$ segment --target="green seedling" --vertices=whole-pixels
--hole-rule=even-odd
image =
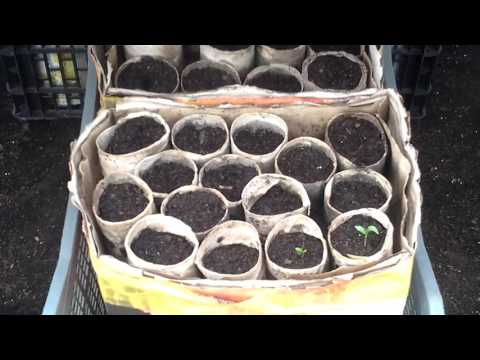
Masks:
[[[366,247],[368,236],[372,233],[376,233],[374,234],[379,235],[379,230],[374,225],[370,225],[366,228],[361,225],[356,225],[355,228],[360,234],[364,236],[364,247]]]
[[[296,247],[295,250],[296,254],[301,257],[303,258],[307,252],[307,251],[304,246],[300,247]]]

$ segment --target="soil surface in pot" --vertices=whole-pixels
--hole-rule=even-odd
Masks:
[[[211,67],[204,68],[197,68],[190,71],[187,75],[183,77],[182,81],[183,87],[186,92],[197,92],[202,91],[213,90],[225,86],[237,84],[235,77],[231,74],[223,70],[217,68]]]
[[[236,51],[248,48],[251,46],[249,45],[209,45],[217,49],[225,51]]]
[[[192,184],[195,174],[194,170],[180,163],[172,161],[168,162],[157,161],[152,166],[142,173],[141,178],[148,184],[152,191],[159,193],[169,193],[180,187]]]
[[[247,272],[257,264],[259,257],[259,251],[254,248],[240,244],[234,244],[232,245],[221,246],[214,249],[203,258],[203,263],[204,267],[211,271],[221,274],[242,274]]]
[[[271,242],[268,251],[268,253],[270,260],[279,266],[291,269],[307,269],[318,265],[322,262],[324,247],[320,240],[314,237],[301,232],[295,233],[281,233]]]
[[[139,62],[131,63],[125,68],[118,77],[117,83],[117,87],[126,89],[137,90],[141,90],[159,93],[172,93],[178,85],[178,75],[174,68],[165,62],[145,55]]]
[[[367,166],[375,164],[382,158],[385,153],[386,145],[386,138],[378,128],[369,121],[352,116],[344,116],[334,121],[329,128],[329,138],[335,150],[353,163],[358,166]]]
[[[134,184],[128,183],[124,183],[120,184],[109,184],[105,189],[99,199],[98,214],[101,219],[111,222],[119,222],[129,220],[134,218],[144,211],[148,204],[148,200],[141,188]]]
[[[230,201],[235,202],[240,200],[243,189],[251,179],[258,175],[256,168],[247,166],[240,164],[228,164],[206,171],[202,180],[203,186],[215,189],[219,191]]]
[[[162,232],[158,232],[151,229],[144,229],[135,239],[131,244],[131,248],[135,255],[145,261],[160,265],[172,265],[177,264],[188,258],[192,254],[194,247],[192,243],[183,237],[174,234]]]
[[[254,203],[250,210],[252,213],[260,215],[276,215],[294,211],[302,207],[302,201],[299,195],[285,189],[280,185],[275,185]]]
[[[234,140],[237,147],[242,151],[248,154],[257,155],[265,155],[274,152],[284,140],[284,136],[278,132],[268,129],[257,128],[255,129],[248,127],[238,130],[234,135]]]
[[[358,56],[361,54],[361,46],[359,45],[310,45],[313,51],[317,52],[336,51],[342,51]]]
[[[178,194],[169,201],[166,208],[166,215],[175,217],[181,220],[191,227],[193,231],[197,233],[207,231],[219,223],[225,215],[226,210],[224,204],[219,197],[208,191],[194,191],[181,194]]]
[[[362,70],[359,64],[352,61],[345,57],[341,57],[332,55],[327,55],[325,56],[320,56],[311,63],[308,69],[308,78],[311,81],[322,89],[343,90],[353,90],[358,86],[362,76]]]
[[[166,134],[166,130],[164,126],[156,121],[152,118],[143,116],[128,121],[119,126],[115,131],[105,151],[110,154],[119,155],[135,152],[145,148],[151,145],[162,138]]]
[[[356,215],[336,228],[331,234],[331,243],[334,248],[343,255],[370,256],[378,252],[382,247],[385,240],[386,230],[378,221],[370,217],[362,215]],[[369,233],[365,246],[365,237],[355,228],[358,224],[366,228],[371,225],[375,226],[379,232],[379,236],[373,233]]]
[[[383,190],[379,185],[374,184],[364,181],[351,179],[353,180],[345,180],[334,183],[332,189],[332,195],[330,199],[330,203],[334,208],[343,213],[349,211],[364,208],[379,208],[384,205],[387,200],[387,196]]]
[[[309,146],[297,146],[282,152],[278,159],[278,166],[283,175],[292,177],[303,183],[312,183],[325,180],[332,174],[334,166],[333,161],[322,151],[316,148]]]
[[[293,49],[294,49],[300,46],[301,45],[265,45],[274,49],[280,50]]]
[[[204,155],[213,153],[219,150],[225,143],[227,139],[227,133],[223,128],[214,126],[207,126],[199,127],[192,124],[186,124],[175,136],[175,143],[177,147],[184,151]]]
[[[300,81],[294,76],[290,74],[282,73],[275,71],[271,70],[271,71],[264,72],[257,75],[251,80],[250,80],[248,85],[258,87],[264,89],[281,92],[291,93],[300,92],[302,88]]]

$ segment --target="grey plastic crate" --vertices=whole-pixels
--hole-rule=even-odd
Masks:
[[[69,201],[66,214],[59,258],[43,311],[43,315],[103,315],[114,312],[106,306],[101,296],[95,274],[90,263],[86,242],[82,237],[80,226],[80,214]],[[444,309],[443,302],[424,243],[422,234],[420,230],[417,241],[418,246],[414,262],[413,275],[410,294],[405,309],[405,315],[444,315]],[[89,60],[85,106],[82,119],[82,129],[93,120],[96,109],[96,81],[94,65]],[[396,87],[392,63],[391,45],[384,45],[384,80],[386,87],[392,88]]]

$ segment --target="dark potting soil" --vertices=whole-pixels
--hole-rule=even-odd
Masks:
[[[178,194],[170,200],[166,208],[166,215],[175,217],[181,220],[191,227],[194,232],[203,232],[213,227],[219,223],[224,216],[226,211],[224,203],[213,193],[206,191],[194,191],[189,193]]]
[[[191,185],[195,175],[194,170],[184,165],[177,162],[164,162],[158,161],[141,175],[141,177],[149,186],[153,192],[162,193],[169,193],[183,186]]]
[[[243,189],[251,179],[258,175],[256,168],[238,164],[228,164],[205,172],[203,180],[202,179],[203,186],[215,189],[219,191],[230,201],[235,202],[240,200]]]
[[[357,56],[360,55],[361,51],[361,46],[359,45],[310,45],[313,51],[317,52],[334,51],[343,51]]]
[[[272,262],[282,267],[292,269],[305,269],[313,267],[321,263],[323,256],[324,247],[319,239],[304,233],[299,232],[297,233],[281,233],[271,242],[268,250],[268,254]]]
[[[331,241],[334,248],[343,255],[370,256],[378,252],[381,248],[384,242],[386,234],[386,229],[377,221],[370,217],[362,215],[356,215],[335,229],[331,234]],[[379,232],[379,236],[374,233],[369,233],[365,247],[365,237],[354,226],[360,225],[366,228],[371,225],[375,226]]]
[[[245,128],[236,132],[234,136],[234,140],[237,147],[243,152],[254,155],[263,155],[268,154],[276,150],[283,141],[284,140],[284,136],[278,132],[273,131],[269,129],[259,129]]]
[[[198,127],[192,124],[188,124],[181,129],[175,136],[175,143],[181,150],[203,155],[210,154],[220,149],[227,139],[227,133],[223,128],[211,126]]]
[[[298,47],[301,45],[266,45],[274,49],[283,50],[289,49],[293,49]]]
[[[296,210],[302,207],[302,201],[299,195],[284,189],[281,185],[275,185],[254,203],[250,210],[252,213],[260,215],[274,215],[281,214]]]
[[[209,270],[222,274],[242,274],[247,272],[257,264],[259,256],[259,251],[254,248],[239,244],[235,244],[233,245],[221,246],[214,249],[203,258],[203,265]]]
[[[331,205],[340,212],[345,212],[365,208],[379,208],[384,205],[387,200],[387,196],[380,186],[364,181],[351,179],[353,180],[345,180],[334,183],[332,189],[332,195],[330,201]]]
[[[268,71],[257,75],[250,81],[248,85],[258,87],[264,89],[288,93],[293,93],[302,91],[301,84],[299,80],[290,74],[276,72],[272,71]]]
[[[379,129],[374,125],[366,120],[349,115],[338,118],[333,122],[329,129],[329,138],[335,150],[358,166],[368,166],[374,164],[380,160],[384,154],[386,149],[385,142],[385,138]]]
[[[188,258],[192,254],[194,247],[192,243],[183,237],[174,234],[162,232],[158,232],[151,229],[144,229],[134,240],[132,243],[131,248],[135,255],[148,262],[161,265],[172,265],[177,264]]]
[[[106,149],[107,153],[118,155],[131,153],[146,148],[162,138],[165,134],[166,130],[164,126],[156,121],[152,118],[143,116],[128,121],[119,126],[113,135]]]
[[[225,51],[236,51],[248,48],[251,45],[211,45],[212,47]]]
[[[159,93],[172,93],[178,85],[178,74],[173,68],[163,61],[145,55],[139,62],[132,63],[127,66],[118,77],[117,87],[126,89],[137,90],[141,90]]]
[[[333,170],[333,161],[321,150],[308,146],[297,146],[283,151],[278,160],[278,165],[280,170],[284,175],[292,177],[303,183],[312,183],[325,180],[330,176]]]
[[[104,220],[112,222],[117,222],[129,220],[134,218],[138,215],[143,212],[148,204],[148,200],[140,187],[130,183],[125,183],[121,184],[111,184],[106,187],[99,199],[98,215]]]
[[[198,68],[191,71],[185,76],[183,77],[182,81],[183,87],[186,92],[197,92],[202,91],[213,90],[225,86],[237,84],[237,82],[233,75],[227,72],[220,69],[211,67],[199,69]]]
[[[353,90],[358,86],[362,76],[362,71],[360,66],[347,58],[330,55],[320,56],[310,64],[308,71],[308,77],[311,81],[322,89],[343,90]]]

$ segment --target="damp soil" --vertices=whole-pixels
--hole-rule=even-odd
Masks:
[[[302,86],[299,80],[294,76],[290,74],[277,72],[277,71],[270,70],[256,75],[256,76],[249,81],[248,85],[253,86],[264,89],[281,92],[290,93],[294,93],[302,91]]]
[[[124,183],[120,184],[109,184],[105,189],[99,199],[98,214],[101,219],[111,222],[119,222],[129,220],[134,218],[144,211],[148,204],[148,200],[141,188],[134,184],[128,183]]]
[[[152,118],[143,116],[127,121],[119,126],[115,131],[105,151],[110,154],[119,155],[136,152],[149,146],[161,139],[166,133],[165,127]]]
[[[356,215],[335,229],[331,234],[331,241],[334,248],[343,255],[370,256],[378,252],[381,248],[384,242],[386,234],[386,229],[376,220],[370,217],[362,215]],[[375,226],[379,230],[379,235],[372,233],[368,234],[366,245],[365,242],[365,237],[355,229],[355,226],[360,225],[366,228],[371,225]]]
[[[206,231],[220,223],[224,216],[226,211],[225,206],[221,199],[214,194],[208,191],[194,191],[186,193],[178,194],[170,199],[166,207],[166,215],[175,217],[181,220],[191,227],[193,231],[197,233]]]
[[[230,73],[221,69],[212,67],[208,67],[204,68],[199,68],[191,70],[187,75],[183,77],[182,82],[184,91],[189,92],[195,92],[213,90],[225,86],[237,84],[235,77]]]
[[[375,164],[382,158],[385,153],[386,145],[386,137],[377,127],[368,121],[354,116],[348,115],[337,119],[331,125],[328,131],[330,140],[335,150],[353,163],[358,166],[367,166]]]
[[[254,248],[240,244],[234,244],[232,245],[221,246],[214,249],[203,258],[203,263],[204,267],[211,271],[221,274],[230,274],[234,275],[246,273],[250,270],[257,264],[259,257],[259,251]]]
[[[360,66],[347,58],[331,55],[324,56],[320,56],[310,64],[308,71],[308,79],[322,89],[339,90],[346,90],[344,91],[354,90],[359,84],[362,77],[362,71]]]
[[[254,203],[250,210],[253,213],[259,215],[276,215],[294,211],[302,207],[302,201],[299,195],[285,189],[280,185],[275,185]]]
[[[183,237],[174,234],[163,232],[158,232],[151,229],[144,229],[134,240],[131,245],[131,248],[135,255],[145,261],[160,265],[172,265],[177,264],[188,258],[192,254],[194,247],[192,243]]]
[[[230,201],[235,202],[240,200],[243,189],[251,179],[258,175],[256,168],[239,164],[228,164],[206,171],[202,180],[203,186],[215,189],[219,191]]]
[[[276,236],[269,246],[268,253],[270,260],[279,266],[291,269],[307,269],[318,265],[322,262],[324,248],[321,241],[314,237],[301,232],[295,233],[282,233]]]
[[[334,166],[333,161],[322,151],[316,148],[309,146],[296,146],[282,152],[278,159],[278,166],[282,174],[292,177],[303,183],[312,183],[325,180],[332,174]]]
[[[158,161],[141,174],[141,178],[147,183],[153,192],[160,193],[169,193],[183,186],[190,185],[192,184],[195,174],[194,170],[180,163],[172,161],[168,162]]]
[[[351,179],[353,180],[345,180],[334,183],[332,189],[332,195],[330,199],[330,204],[341,213],[364,208],[379,208],[384,205],[387,200],[387,196],[383,190],[379,185],[374,184],[364,181]]]
[[[117,83],[117,87],[126,89],[137,90],[160,93],[170,93],[174,92],[178,84],[178,75],[175,69],[173,68],[165,62],[145,55],[139,62],[129,64],[121,73],[118,77]]]
[[[237,147],[242,151],[248,154],[257,155],[265,155],[274,152],[284,140],[284,136],[278,132],[273,131],[269,129],[254,129],[249,127],[238,130],[234,135],[234,140]]]
[[[205,126],[199,127],[192,124],[186,124],[175,136],[175,143],[178,148],[184,151],[204,155],[213,153],[221,149],[227,139],[227,132],[222,128],[214,126]]]
[[[361,54],[361,46],[359,45],[310,45],[313,51],[317,52],[336,51],[342,51],[358,56]]]

